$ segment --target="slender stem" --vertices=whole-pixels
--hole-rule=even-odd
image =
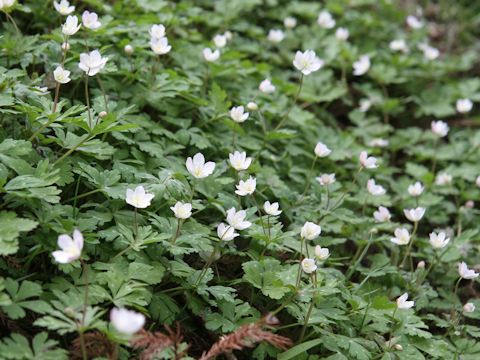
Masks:
[[[403,259],[400,265],[401,269],[403,266],[405,261],[410,254],[411,249],[414,241],[415,236],[418,226],[418,221],[414,223],[414,228],[406,251]]]
[[[297,205],[301,203],[310,186],[311,182],[311,179],[314,167],[317,160],[317,156],[315,156],[313,161],[306,178],[306,183],[303,191],[299,201],[297,204]]]
[[[83,308],[81,322],[81,327],[79,330],[79,335],[82,353],[83,360],[88,360],[85,342],[83,334],[84,334],[84,329],[88,302],[88,268],[83,260],[81,260],[83,270],[84,284],[84,291]]]
[[[264,224],[263,219],[262,213],[258,203],[254,195],[253,194],[251,195],[257,208],[259,219],[260,217],[260,220],[264,235],[265,236],[267,237],[267,232]]]
[[[137,213],[137,209],[135,206],[134,211],[134,235],[135,241],[136,241],[138,234],[138,228]]]
[[[299,256],[299,269],[297,275],[296,284],[296,288],[298,289],[300,285],[301,275],[302,269],[301,265],[303,248],[304,239],[305,238],[301,237],[300,249]]]
[[[4,11],[5,14],[7,18],[12,24],[14,27],[16,31],[18,36],[21,36],[21,33],[14,19],[13,19],[8,12]]]
[[[90,101],[88,87],[88,74],[85,74],[85,94],[87,105],[88,120],[89,124],[89,128],[91,129],[92,125],[91,119],[90,108]]]
[[[109,112],[107,96],[103,85],[103,81],[101,79],[99,75],[97,76],[97,80],[99,84],[103,97],[105,108],[105,109],[107,113]]]
[[[368,311],[371,305],[371,302],[369,301],[366,306],[364,314],[361,321],[358,333],[361,334],[361,332],[363,329],[363,328],[366,318]]]
[[[57,118],[52,116],[52,118],[53,119],[49,120],[36,130],[34,134],[32,134],[32,135],[29,139],[30,142],[34,140],[43,130],[54,122],[55,122],[56,119]]]
[[[267,214],[267,223],[268,237],[264,247],[260,255],[260,258],[263,259],[265,253],[270,243],[271,237],[270,222],[269,218],[271,217]]]
[[[55,113],[57,109],[58,101],[59,97],[60,83],[58,82],[57,81],[55,89],[54,102],[52,110],[52,113]]]
[[[326,188],[326,201],[325,210],[328,211],[329,207],[330,199],[330,195],[329,186],[327,183]]]
[[[457,294],[460,282],[461,282],[462,278],[461,277],[457,280],[454,290],[454,295],[457,296]]]
[[[300,343],[303,341],[308,324],[314,305],[314,294],[312,294],[312,298],[310,302],[310,303],[305,319],[301,332],[299,340],[299,344]],[[315,284],[312,285],[315,286]],[[313,279],[312,282],[313,284]]]
[[[79,142],[79,143],[69,150],[62,156],[53,163],[54,165],[60,162],[65,158],[69,156],[70,154],[76,150],[87,141],[92,137],[88,136],[83,140]]]
[[[339,199],[334,203],[331,209],[332,211],[336,210],[337,207],[343,200],[348,193],[349,192],[347,188],[341,195]],[[361,166],[355,175],[355,176],[352,182],[352,185],[355,185],[358,179],[358,176],[363,169],[363,167]]]
[[[83,198],[91,195],[103,191],[100,189],[94,189],[94,190],[87,192],[77,196],[64,201],[64,203],[67,203],[71,201],[75,200],[75,201],[81,198]]]
[[[181,227],[182,221],[181,223],[181,219],[176,219],[178,220],[177,222],[177,226],[175,234],[173,238],[172,239],[171,243],[174,244],[175,244],[176,241],[180,234]]]
[[[303,73],[302,73],[299,84],[298,90],[296,94],[293,102],[291,106],[281,120],[274,129],[274,131],[277,131],[284,123],[287,120],[290,113],[296,104],[299,96],[302,89],[304,77]]]
[[[220,238],[220,240],[215,247],[212,253],[205,264],[199,277],[195,283],[194,287],[198,286],[200,282],[206,274],[208,268],[209,268],[213,261],[216,255],[216,253],[219,249],[221,243],[224,237],[232,226],[228,225],[230,226],[226,227],[224,232]]]
[[[354,264],[349,270],[347,273],[346,278],[347,280],[350,279],[350,278],[356,270],[359,264],[360,264],[364,257],[367,253],[372,243],[373,237],[373,236],[371,233],[368,241],[363,250],[361,254],[358,258]]]
[[[434,175],[435,173],[437,162],[437,150],[439,141],[440,140],[436,137],[434,141],[433,147],[434,153],[432,164],[432,165],[431,171]]]
[[[391,328],[390,326],[389,338],[388,343],[390,347],[391,343],[393,332],[393,324]],[[393,312],[392,319],[393,323],[395,323],[395,316],[398,309],[398,306],[396,306]]]

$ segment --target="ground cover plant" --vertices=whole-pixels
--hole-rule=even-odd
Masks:
[[[478,49],[479,5],[468,1],[427,1],[349,0],[321,1],[239,0],[90,0],[80,1],[0,0],[0,359],[359,359],[480,359],[479,241],[480,160]]]

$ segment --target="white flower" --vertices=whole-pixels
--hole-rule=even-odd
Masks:
[[[479,187],[480,187],[480,176],[477,176],[476,180],[475,181],[476,186]]]
[[[434,134],[440,137],[444,137],[448,134],[449,130],[449,128],[448,124],[442,121],[432,121],[431,124],[431,129]]]
[[[417,270],[421,270],[425,269],[425,261],[421,260],[423,261],[418,262],[417,266]]]
[[[180,201],[178,201],[174,206],[169,208],[174,212],[175,217],[181,219],[188,219],[192,214],[192,204],[190,203],[184,203]]]
[[[369,157],[367,152],[366,151],[362,151],[359,156],[359,159],[361,166],[366,168],[369,169],[377,168],[378,166],[376,162],[377,162],[377,159],[374,157]]]
[[[390,241],[398,245],[407,245],[410,241],[410,235],[407,229],[403,228],[396,228],[394,232],[395,237],[391,238]]]
[[[314,259],[306,258],[304,258],[301,263],[302,268],[305,273],[310,274],[316,271],[317,267],[317,266]]]
[[[416,197],[420,196],[423,193],[424,189],[424,188],[422,184],[423,183],[417,182],[413,184],[408,186],[408,192],[411,196]]]
[[[268,201],[266,201],[263,207],[266,214],[272,216],[276,216],[280,215],[282,211],[280,209],[279,211],[279,206],[278,202],[275,202],[271,203]]]
[[[446,238],[446,236],[445,232],[441,232],[437,234],[433,232],[429,234],[429,241],[432,247],[436,249],[444,248],[449,242],[451,238]]]
[[[391,217],[391,215],[388,208],[381,206],[379,206],[378,210],[373,213],[375,221],[380,222],[386,222],[390,221]]]
[[[75,6],[70,6],[70,5],[69,1],[65,0],[61,0],[61,2],[59,3],[55,1],[54,2],[54,6],[57,12],[61,13],[60,14],[65,16],[70,14],[74,12],[75,8]]]
[[[215,51],[213,51],[209,48],[204,48],[202,53],[205,60],[209,62],[214,62],[218,60],[220,56],[220,52],[217,48]]]
[[[306,50],[305,52],[297,51],[294,59],[293,64],[295,68],[302,72],[304,75],[308,75],[319,70],[324,64],[324,61],[317,57],[313,50]]]
[[[282,41],[285,37],[285,35],[283,31],[278,29],[273,29],[269,31],[267,38],[270,42],[274,43],[278,43]]]
[[[207,177],[212,174],[215,168],[215,162],[209,162],[205,163],[205,159],[202,153],[198,153],[193,156],[193,159],[190,157],[187,158],[186,163],[186,167],[190,174],[196,178],[203,178]]]
[[[389,47],[392,51],[396,51],[406,53],[409,51],[408,45],[404,39],[398,39],[394,40],[389,43]]]
[[[417,222],[421,220],[425,213],[426,209],[422,207],[416,207],[418,208],[408,209],[404,209],[404,214],[409,221],[413,222]]]
[[[450,174],[443,172],[445,173],[440,173],[436,176],[435,183],[437,185],[442,186],[449,185],[452,181],[452,177]]]
[[[252,177],[249,177],[246,181],[240,180],[238,185],[236,185],[237,191],[236,189],[235,193],[241,196],[245,196],[253,194],[256,188],[256,179]]]
[[[226,225],[225,223],[220,223],[217,228],[217,236],[218,236],[220,240],[226,241],[230,241],[232,240],[240,234],[234,232],[235,228],[230,225]]]
[[[135,188],[135,190],[129,189],[127,189],[126,194],[126,202],[130,205],[134,206],[136,208],[146,208],[151,205],[151,201],[154,197],[154,194],[146,192],[143,186],[140,185]]]
[[[340,27],[336,30],[335,35],[338,40],[345,41],[347,40],[349,36],[349,32],[348,29],[341,27]]]
[[[124,52],[128,55],[130,56],[131,55],[134,53],[134,49],[132,45],[130,44],[128,44],[124,46]]]
[[[251,165],[252,159],[253,158],[247,158],[246,156],[246,152],[241,152],[235,151],[233,154],[229,153],[229,160],[230,164],[234,169],[238,171],[247,170],[250,165]]]
[[[470,302],[466,303],[463,307],[463,311],[466,313],[470,313],[475,311],[475,305],[473,303]]]
[[[410,16],[407,16],[406,21],[408,26],[413,29],[419,29],[423,27],[423,23],[416,17],[412,15],[408,15]]]
[[[238,123],[242,123],[248,119],[249,115],[249,113],[248,112],[244,112],[244,107],[242,106],[238,106],[236,107],[232,107],[230,111],[230,116],[232,119],[233,120]]]
[[[15,4],[16,0],[0,0],[0,10],[6,10],[11,7]]]
[[[369,69],[371,65],[370,59],[368,55],[363,55],[358,60],[353,63],[353,74],[356,76],[361,76],[365,74]]]
[[[286,17],[283,22],[285,27],[289,29],[295,28],[297,24],[297,19],[293,17]]]
[[[314,152],[316,156],[321,158],[326,157],[331,153],[331,150],[324,144],[320,142],[318,142],[315,147]]]
[[[274,92],[276,88],[271,82],[269,79],[266,79],[262,81],[259,86],[259,90],[264,93],[272,93]]]
[[[473,102],[470,99],[466,98],[464,99],[458,99],[456,103],[456,108],[459,113],[467,113],[471,110],[473,106]]]
[[[258,110],[258,105],[254,102],[248,102],[247,107],[248,110],[254,111]]]
[[[321,12],[320,13],[317,19],[317,22],[319,26],[326,29],[330,29],[334,27],[336,23],[332,16],[328,11],[325,10]]]
[[[315,251],[315,256],[321,261],[323,261],[327,259],[330,255],[330,252],[328,248],[323,248],[319,245],[318,244],[315,248],[314,253]]]
[[[221,48],[225,47],[227,43],[227,39],[226,35],[224,35],[218,34],[214,36],[213,41],[215,45],[217,48]]]
[[[152,38],[150,42],[150,47],[155,54],[160,55],[164,55],[170,52],[172,47],[169,45],[167,37],[163,37],[161,38]]]
[[[80,54],[80,59],[79,68],[84,71],[85,71],[87,75],[92,76],[96,75],[101,70],[104,68],[109,58],[102,57],[98,50],[94,50],[89,53],[84,53]]]
[[[371,194],[374,196],[380,196],[385,194],[386,193],[386,189],[383,186],[379,185],[376,184],[374,179],[369,179],[367,182],[367,188],[370,194]]]
[[[149,33],[152,39],[160,39],[164,37],[165,37],[165,26],[162,24],[154,24],[156,25],[152,25],[149,31]]]
[[[321,232],[321,227],[318,225],[314,223],[306,221],[301,230],[301,237],[307,240],[313,240],[319,236]]]
[[[57,262],[63,264],[69,263],[79,258],[80,258],[83,247],[84,240],[82,235],[79,230],[74,230],[73,234],[73,238],[66,234],[59,235],[57,242],[58,246],[61,250],[53,251],[52,255]]]
[[[372,147],[382,147],[380,148],[386,147],[389,145],[389,141],[385,139],[381,138],[375,138],[370,141],[368,145]]]
[[[369,99],[361,99],[359,102],[359,110],[362,112],[367,112],[370,108],[372,104],[372,101]]]
[[[396,299],[398,309],[408,309],[413,307],[414,305],[414,301],[407,301],[408,297],[408,293],[405,293]]]
[[[440,54],[439,50],[438,49],[428,45],[425,45],[421,47],[421,49],[423,52],[424,57],[428,60],[434,60],[438,58]]]
[[[62,27],[62,33],[68,36],[74,35],[80,28],[82,24],[78,24],[78,20],[77,16],[75,16],[69,15],[66,20],[65,24]]]
[[[316,179],[319,183],[319,184],[323,186],[327,186],[334,183],[336,181],[334,172],[333,174],[323,174],[318,177],[316,177]]]
[[[110,313],[110,321],[114,328],[119,332],[126,335],[132,335],[139,331],[144,326],[145,322],[145,317],[143,314],[123,308],[113,308]]]
[[[227,216],[226,220],[228,224],[232,227],[237,230],[243,230],[248,228],[251,226],[251,222],[245,221],[246,215],[247,215],[245,210],[240,210],[237,212],[235,208],[231,207],[228,211],[227,209]]]
[[[82,15],[82,22],[85,27],[92,30],[95,30],[101,27],[101,24],[98,20],[98,15],[94,12],[90,12],[88,11],[86,9]]]
[[[464,279],[473,279],[478,277],[480,275],[473,270],[474,269],[469,269],[465,262],[461,262],[458,266],[458,270],[460,277],[462,277]]]
[[[62,68],[61,66],[57,66],[57,68],[53,71],[55,81],[62,84],[65,84],[71,81],[70,77],[71,72]]]

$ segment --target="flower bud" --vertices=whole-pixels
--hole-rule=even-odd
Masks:
[[[469,302],[467,303],[463,306],[463,311],[466,313],[470,313],[475,311],[475,305],[472,303]]]
[[[99,117],[101,118],[105,118],[108,114],[106,111],[102,111],[99,113]]]
[[[396,350],[400,351],[404,350],[403,349],[402,345],[398,344],[395,344],[394,347]]]
[[[134,53],[134,49],[132,45],[128,44],[124,46],[124,52],[129,56],[133,54]]]
[[[65,43],[62,43],[61,47],[64,52],[65,50],[65,52],[70,50],[70,44],[67,42],[63,42]]]
[[[258,109],[258,105],[254,102],[249,102],[247,105],[247,109],[253,111],[259,110]]]
[[[475,205],[474,201],[470,200],[465,203],[465,207],[469,209],[472,209]]]
[[[68,316],[72,318],[76,317],[75,316],[75,312],[74,309],[73,309],[69,307],[68,307],[64,309],[64,313]]]
[[[425,267],[425,261],[421,260],[423,261],[420,261],[417,265],[417,269],[419,270],[423,270]]]

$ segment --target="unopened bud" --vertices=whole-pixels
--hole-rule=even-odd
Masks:
[[[65,52],[70,50],[70,44],[67,42],[63,42],[65,43],[62,43],[61,47],[64,52],[65,50]]]
[[[417,265],[417,269],[424,269],[425,267],[425,261],[420,261]]]
[[[64,309],[64,313],[68,316],[71,317],[75,317],[75,312],[72,308],[68,307]]]
[[[134,49],[132,45],[128,44],[124,46],[124,52],[128,55],[130,56],[131,55],[134,53]]]
[[[108,114],[106,111],[102,111],[99,113],[99,117],[102,118],[106,117]]]
[[[475,311],[475,306],[474,304],[469,302],[470,303],[466,303],[463,307],[463,311],[466,313],[470,313]]]
[[[396,350],[400,351],[404,350],[403,349],[402,345],[398,344],[395,344],[394,347]]]
[[[249,102],[247,105],[247,109],[253,111],[259,110],[258,109],[258,105],[254,102]]]
[[[472,209],[475,205],[474,201],[470,200],[465,203],[465,207],[469,209]]]

